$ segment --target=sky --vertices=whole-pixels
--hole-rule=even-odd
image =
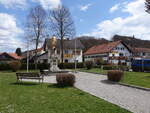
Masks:
[[[57,6],[62,4],[69,8],[70,11],[75,24],[76,30],[76,35],[79,36],[94,36],[97,38],[105,38],[109,40],[116,34],[121,35],[129,36],[133,36],[133,35],[137,38],[145,40],[150,40],[150,14],[146,13],[145,11],[145,7],[144,0],[0,0],[0,52],[14,52],[17,47],[21,47],[23,50],[26,49],[26,45],[24,42],[24,27],[26,22],[26,18],[31,8],[37,5],[40,5],[46,10],[58,7]]]

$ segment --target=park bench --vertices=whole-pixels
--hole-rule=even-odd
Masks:
[[[29,72],[27,73],[16,73],[17,78],[17,82],[19,82],[21,80],[22,82],[22,79],[34,79],[39,80],[39,84],[41,80],[43,84],[44,77],[43,74],[38,73],[34,72]]]

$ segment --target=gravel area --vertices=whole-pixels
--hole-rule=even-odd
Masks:
[[[82,72],[80,72],[75,74],[76,76],[76,82],[75,87],[91,94],[98,97],[110,102],[128,110],[135,113],[150,113],[150,91],[146,91],[138,89],[125,86],[124,86],[107,81],[107,76],[95,74]],[[49,83],[56,83],[55,76],[47,76],[44,78],[44,82]]]

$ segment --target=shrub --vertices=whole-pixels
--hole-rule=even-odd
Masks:
[[[21,68],[21,62],[19,61],[13,61],[9,62],[9,65],[12,71],[15,72]]]
[[[62,74],[57,74],[56,77],[57,84],[62,87],[67,86],[74,86],[75,80],[75,76],[73,74],[65,73],[60,73]]]
[[[118,82],[122,79],[123,73],[122,71],[116,70],[110,70],[109,72],[108,70],[107,78],[108,76],[108,80]]]
[[[59,66],[58,67],[61,69],[74,69],[75,67],[75,63],[61,63],[57,65]],[[77,68],[83,68],[84,67],[83,63],[77,63]]]
[[[87,69],[91,69],[93,66],[93,62],[91,61],[87,61],[86,60],[85,65]]]
[[[47,63],[38,63],[37,66],[38,69],[41,70],[48,69],[49,68],[49,64]],[[29,68],[30,70],[35,69],[35,64],[33,63],[29,63]],[[21,68],[23,70],[27,69],[27,64],[26,63],[22,63]]]
[[[118,66],[114,65],[104,65],[103,68],[105,70],[114,70],[118,69]]]
[[[9,65],[7,62],[3,62],[1,63],[0,64],[0,70],[10,70],[10,66]]]
[[[117,69],[124,71],[129,71],[130,67],[128,66],[121,65],[117,67],[119,68]]]
[[[96,65],[100,66],[104,64],[104,62],[102,58],[100,58],[96,60]]]

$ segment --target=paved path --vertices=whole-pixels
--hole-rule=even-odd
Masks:
[[[105,100],[115,104],[131,111],[135,113],[150,113],[150,91],[146,91],[138,89],[128,87],[119,85],[117,84],[112,83],[107,81],[107,77],[103,75],[92,74],[90,73],[80,72],[76,74],[76,82],[75,86],[80,89],[93,95],[101,98]],[[44,77],[44,82],[52,83],[56,83],[55,76]]]

